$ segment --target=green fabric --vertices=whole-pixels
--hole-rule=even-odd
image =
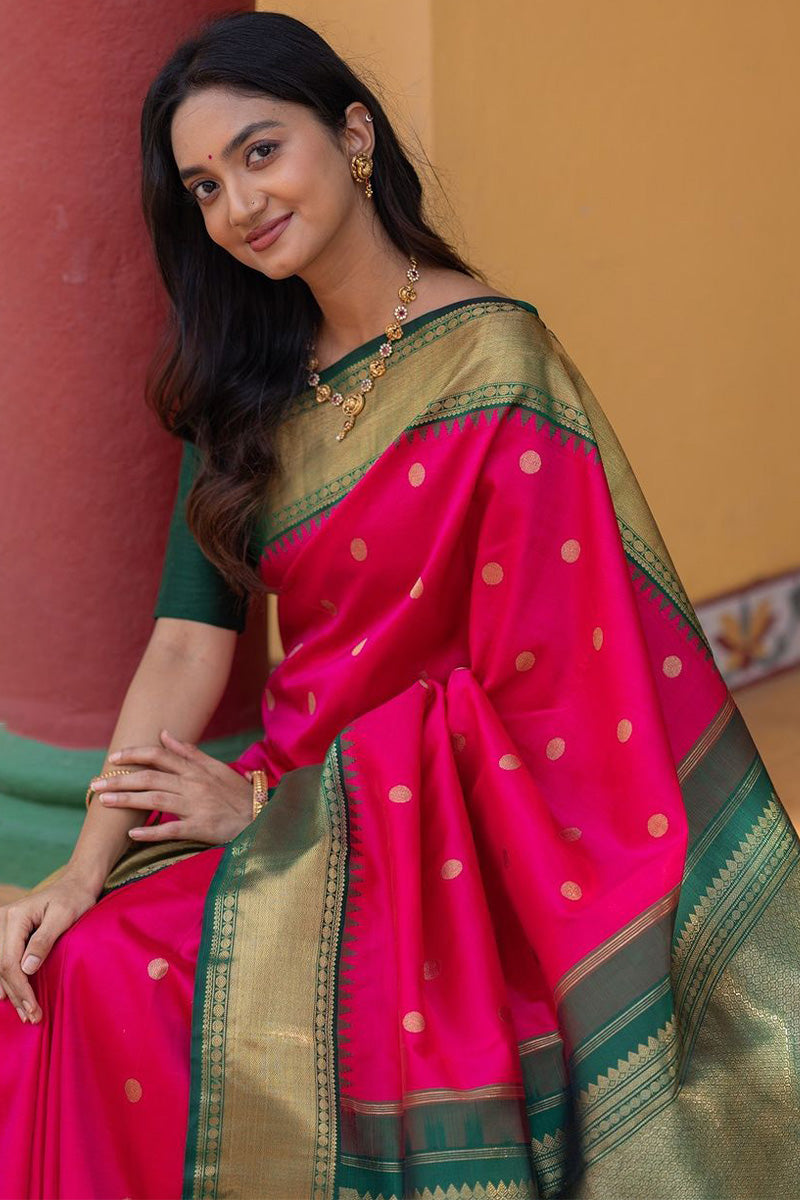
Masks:
[[[189,529],[186,520],[186,502],[199,462],[198,452],[193,444],[184,440],[177,493],[172,514],[159,591],[154,612],[155,619],[162,616],[194,620],[242,632],[245,627],[250,598],[240,598],[233,592],[216,566],[207,558]]]
[[[0,723],[0,882],[29,888],[69,859],[85,817],[85,794],[89,779],[101,769],[107,748],[65,748],[13,733]],[[204,752],[223,762],[231,761],[262,736],[262,730],[246,730],[233,735],[203,741],[198,744]]]

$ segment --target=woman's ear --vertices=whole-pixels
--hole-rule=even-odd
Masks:
[[[371,156],[374,148],[374,135],[370,123],[366,121],[367,107],[360,101],[354,101],[344,110],[347,123],[344,134],[348,156],[362,153]]]

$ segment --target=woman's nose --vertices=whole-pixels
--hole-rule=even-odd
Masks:
[[[254,225],[259,213],[263,211],[265,198],[253,193],[252,189],[244,185],[240,186],[232,185],[229,189],[229,217],[231,224],[239,226],[244,225],[248,226]]]

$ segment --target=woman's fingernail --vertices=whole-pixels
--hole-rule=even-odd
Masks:
[[[21,1007],[17,1006],[16,1010],[20,1018],[23,1023],[27,1023],[28,1019],[26,1015]]]
[[[28,1015],[32,1017],[34,1011],[34,1007],[29,1000],[25,1000],[23,1003],[23,1007],[25,1011]]]
[[[27,974],[33,973],[40,964],[41,962],[41,958],[32,954],[28,954],[22,962],[22,970]]]

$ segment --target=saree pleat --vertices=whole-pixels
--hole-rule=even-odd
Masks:
[[[201,860],[207,872],[193,897],[197,947],[190,1025],[184,1031],[186,1111],[182,1197],[283,1200],[450,1200],[573,1197],[577,1200],[789,1200],[800,1172],[798,1058],[800,843],[715,659],[632,469],[602,409],[558,340],[526,301],[461,301],[412,321],[349,438],[337,444],[338,415],[304,391],[280,431],[282,471],[264,520],[261,571],[277,602],[285,658],[265,681],[262,736],[230,766],[267,771],[270,801],[242,834],[207,858],[191,843],[123,860],[106,896],[131,897]],[[321,375],[342,392],[356,386],[381,339],[374,339]]]

